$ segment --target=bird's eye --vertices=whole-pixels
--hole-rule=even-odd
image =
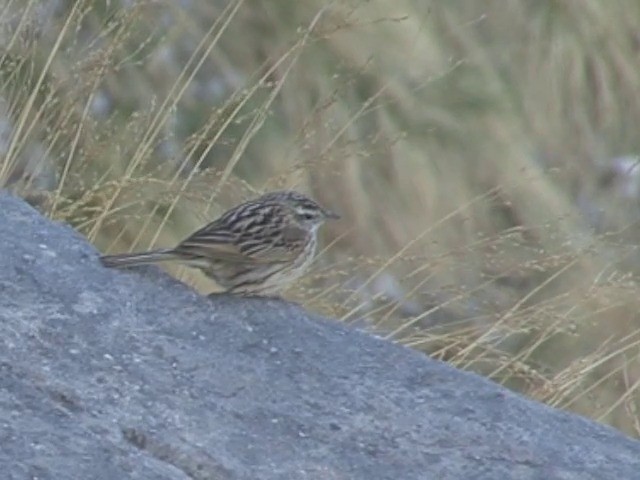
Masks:
[[[311,213],[307,212],[302,214],[302,218],[306,220],[311,220],[315,218],[315,216]]]

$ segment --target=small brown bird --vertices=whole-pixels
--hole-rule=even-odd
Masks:
[[[138,253],[102,256],[101,260],[104,265],[110,267],[126,267],[168,261],[177,261],[201,270],[229,292],[237,294],[271,296],[301,276],[314,258],[317,244],[317,231],[326,220],[341,218],[336,214],[326,209],[309,197],[294,191],[278,191],[269,193],[234,207],[212,222],[192,234],[173,248],[161,249]]]

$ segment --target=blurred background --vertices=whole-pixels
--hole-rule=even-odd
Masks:
[[[310,194],[344,218],[322,229],[322,252],[306,279],[284,295],[309,308],[485,376],[527,396],[613,426],[632,436],[640,436],[640,292],[637,279],[640,268],[640,139],[640,1],[559,1],[291,0],[94,0],[0,0],[0,186],[20,195],[50,218],[71,224],[103,252],[116,253],[172,245],[231,206],[273,188],[295,188]],[[195,271],[168,265],[166,270],[204,294],[218,288]]]

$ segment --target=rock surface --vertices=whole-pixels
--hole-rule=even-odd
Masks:
[[[455,479],[640,479],[640,444],[605,426],[532,402],[473,374],[462,372],[409,350],[312,314],[283,301],[199,296],[153,267],[124,271],[103,269],[94,248],[68,227],[49,222],[21,200],[0,193],[0,463],[3,479],[83,480],[92,479],[244,479],[248,480]]]

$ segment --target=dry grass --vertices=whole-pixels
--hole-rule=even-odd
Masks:
[[[638,212],[640,186],[634,161],[613,161],[615,157],[638,153],[640,42],[634,19],[640,18],[640,4],[634,1],[441,2],[362,0],[336,2],[218,1],[166,2],[136,0],[129,2],[6,0],[0,3],[0,125],[0,183],[26,197],[53,218],[71,223],[103,251],[137,250],[156,245],[170,245],[225,208],[260,191],[286,186],[305,190],[341,213],[346,220],[324,230],[325,249],[313,273],[289,295],[317,310],[369,328],[466,369],[471,369],[548,404],[571,409],[640,437],[639,401],[640,367]],[[179,268],[170,271],[202,292],[215,288],[194,272]]]

